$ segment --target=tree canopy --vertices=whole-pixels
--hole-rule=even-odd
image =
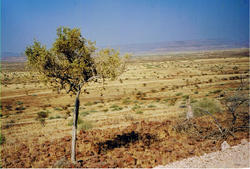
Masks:
[[[120,52],[113,49],[103,49],[98,52],[96,52],[95,42],[85,39],[81,34],[80,29],[74,28],[72,29],[64,27],[59,27],[57,30],[57,38],[53,45],[52,49],[48,49],[39,42],[35,41],[33,45],[27,47],[25,53],[28,59],[28,65],[31,69],[39,72],[42,80],[51,86],[60,90],[64,89],[68,92],[76,93],[83,84],[97,77],[102,78],[109,78],[113,79],[123,72],[124,68],[124,59],[120,58]],[[126,57],[129,55],[125,55]]]

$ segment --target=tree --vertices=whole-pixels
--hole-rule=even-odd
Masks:
[[[76,96],[75,101],[75,107],[73,116],[72,139],[72,145],[71,160],[74,164],[76,161],[76,145],[77,123],[80,103],[79,98],[81,91],[85,84],[98,78],[111,78],[113,79],[123,72],[124,68],[124,64],[122,64],[122,60],[117,51],[109,49],[101,50],[102,51],[110,51],[105,53],[99,52],[94,59],[96,48],[95,43],[88,40],[82,37],[80,30],[76,28],[72,29],[64,27],[59,27],[57,30],[57,38],[53,45],[52,49],[47,49],[46,47],[41,45],[38,41],[35,41],[33,45],[26,48],[25,53],[27,57],[28,61],[28,66],[32,71],[36,71],[40,74],[40,79],[44,82],[49,86],[55,88],[59,91],[64,90],[68,93],[74,94]],[[103,59],[108,57],[108,60]]]

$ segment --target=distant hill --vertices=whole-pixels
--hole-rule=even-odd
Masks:
[[[162,54],[172,52],[194,51],[209,50],[231,49],[236,48],[249,48],[249,42],[247,41],[239,41],[219,40],[212,39],[210,40],[197,40],[177,41],[166,42],[148,43],[134,44],[120,45],[108,46],[116,49],[120,49],[120,52],[123,53],[128,52],[133,54],[134,55]]]
[[[167,42],[147,43],[119,45],[99,46],[99,48],[111,47],[116,49],[120,49],[121,54],[128,52],[128,53],[132,53],[133,56],[144,55],[161,54],[165,54],[171,52],[197,51],[218,50],[228,49],[239,48],[249,48],[249,42],[247,41],[218,40],[214,39],[209,39],[211,40],[197,40],[175,41]],[[24,54],[9,52],[2,52],[1,59],[2,61],[17,62],[22,62],[26,61],[26,57]]]
[[[25,55],[21,53],[9,52],[2,52],[1,55],[1,61],[12,62],[24,62],[26,61],[26,57]]]

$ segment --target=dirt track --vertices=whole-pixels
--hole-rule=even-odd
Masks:
[[[213,152],[199,157],[197,156],[189,158],[169,164],[165,166],[159,166],[155,168],[249,168],[250,166],[250,158],[249,153],[250,143],[245,143],[247,144],[241,144],[222,151]]]

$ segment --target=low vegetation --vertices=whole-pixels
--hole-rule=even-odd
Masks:
[[[207,114],[203,111],[207,111],[212,114],[216,113],[220,113],[222,108],[221,104],[217,101],[218,100],[208,98],[204,98],[192,104],[193,112],[194,112],[194,116],[198,117]]]

